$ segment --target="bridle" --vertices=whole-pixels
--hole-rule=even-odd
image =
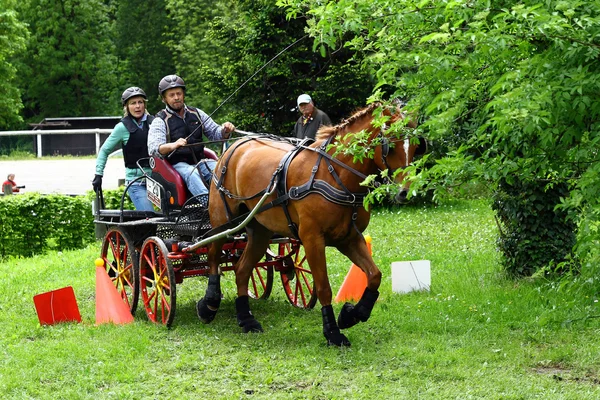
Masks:
[[[386,137],[384,133],[388,128],[387,124],[384,123],[380,130],[379,136],[381,143],[381,160],[383,164],[388,170],[388,174],[386,178],[388,184],[393,184],[391,177],[393,177],[397,170],[406,168],[406,165],[395,169],[390,166],[387,159],[389,155],[390,151],[390,140]],[[405,155],[408,157],[408,154]]]
[[[385,123],[382,127],[380,132],[378,136],[381,138],[381,158],[382,162],[388,170],[393,172],[387,160],[390,151],[389,140],[384,134],[384,133],[387,128],[386,124]]]

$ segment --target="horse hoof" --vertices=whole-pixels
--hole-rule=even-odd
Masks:
[[[325,337],[327,340],[327,345],[330,346],[345,347],[349,347],[352,345],[351,344],[347,337],[338,330],[336,331],[331,331],[327,333],[325,333]]]
[[[343,306],[338,317],[337,324],[340,329],[346,329],[351,327],[357,324],[359,320],[356,316],[355,306],[347,302]]]
[[[213,321],[218,311],[218,307],[212,307],[207,304],[206,300],[203,298],[197,302],[196,308],[197,314],[199,318],[202,323],[207,324]]]
[[[242,327],[243,333],[259,333],[264,332],[264,331],[261,325],[256,319],[252,318],[245,320],[241,322],[239,322],[239,326]]]

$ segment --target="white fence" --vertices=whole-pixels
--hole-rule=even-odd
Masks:
[[[14,131],[0,131],[0,136],[16,136],[29,135],[27,136],[35,135],[37,138],[37,156],[38,158],[42,157],[42,135],[65,134],[95,134],[95,150],[97,155],[101,146],[100,139],[100,134],[110,134],[113,129],[102,129],[96,128],[94,129],[75,129],[53,130],[36,130]]]

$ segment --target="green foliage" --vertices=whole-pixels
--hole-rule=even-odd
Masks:
[[[31,136],[19,136],[6,136],[0,137],[0,157],[9,157],[14,159],[31,158],[35,158],[35,153],[34,146],[35,137]]]
[[[50,221],[51,231],[51,236],[55,243],[55,248],[60,249],[73,249],[82,248],[91,241],[90,232],[93,232],[93,224],[91,214],[90,203],[81,197],[73,197],[58,195],[47,195],[48,208],[53,210],[53,215]]]
[[[105,204],[105,209],[117,210],[121,209],[130,210],[134,210],[135,208],[131,200],[128,195],[124,195],[125,193],[125,186],[121,186],[116,189],[112,190],[103,190],[103,196]],[[95,198],[95,194],[93,191],[89,191],[87,197],[91,201]]]
[[[0,226],[0,258],[11,256],[22,256],[27,257],[37,254],[42,254],[49,250],[81,249],[95,239],[91,203],[95,196],[94,192],[90,191],[86,196],[43,195],[32,193],[0,197],[0,218],[3,222]],[[104,190],[105,209],[120,209],[124,187],[113,190]],[[125,196],[123,209],[134,209],[129,196]]]
[[[20,94],[16,81],[17,69],[13,60],[25,47],[26,40],[28,36],[28,32],[25,25],[20,19],[16,9],[16,1],[12,0],[0,0],[0,76],[3,78],[0,81],[0,130],[7,130],[17,125],[22,119],[19,113],[23,106],[21,101]]]
[[[31,33],[24,56],[19,59],[19,80],[23,93],[24,111],[26,119],[38,122],[44,117],[113,115],[120,110],[120,94],[115,75],[116,61],[110,23],[108,17],[110,9],[105,2],[98,0],[33,0],[19,3],[19,10]]]
[[[553,272],[559,269],[563,270],[567,267],[563,262],[572,256],[572,250],[576,240],[575,229],[575,224],[567,219],[564,211],[555,207],[568,192],[566,185],[557,185],[548,187],[547,182],[515,180],[510,184],[505,181],[501,182],[498,190],[493,197],[493,208],[497,214],[501,229],[498,244],[499,248],[504,256],[504,265],[509,273],[516,276],[529,276],[540,270]]]
[[[296,97],[302,93],[310,93],[318,107],[326,112],[334,123],[358,107],[364,105],[373,85],[372,78],[362,70],[360,63],[350,59],[353,53],[345,49],[338,49],[325,54],[315,53],[309,40],[305,38],[305,19],[286,19],[284,12],[271,1],[225,1],[216,3],[203,0],[188,1],[168,0],[169,13],[175,22],[169,46],[177,56],[176,66],[188,85],[188,103],[203,108],[208,114],[221,107],[215,116],[217,120],[230,120],[244,130],[289,135],[299,115],[296,109]]]
[[[171,51],[165,44],[164,34],[173,29],[173,20],[167,15],[166,0],[130,0],[116,2],[115,29],[115,43],[116,53],[119,58],[119,69],[120,73],[118,86],[122,92],[126,87],[135,86],[141,87],[149,97],[147,107],[150,113],[155,113],[163,106],[159,98],[157,87],[160,80],[163,76],[174,73],[175,69]]]
[[[414,178],[414,187],[423,191],[434,190],[438,196],[445,196],[468,180],[479,179],[493,189],[518,182],[544,180],[552,187],[565,187],[562,218],[568,218],[586,229],[579,232],[578,242],[586,245],[577,247],[580,257],[591,257],[590,245],[598,236],[586,237],[594,232],[600,193],[600,179],[591,179],[596,173],[600,136],[600,100],[600,66],[597,61],[600,54],[597,38],[600,33],[600,1],[513,1],[491,2],[485,0],[448,2],[379,0],[340,1],[335,3],[295,0],[281,0],[277,3],[286,6],[290,17],[306,16],[310,33],[317,47],[322,43],[332,48],[344,46],[363,56],[361,64],[377,78],[377,87],[389,96],[407,99],[409,110],[419,115],[420,133],[431,141],[438,150],[437,159],[427,158],[419,165],[425,169]],[[560,202],[547,197],[549,210]],[[532,247],[545,245],[530,237]],[[523,232],[534,232],[527,226]],[[600,262],[596,257],[591,264]]]
[[[0,226],[0,256],[5,257],[10,255],[17,256],[29,256],[43,253],[50,249],[73,249],[80,248],[94,239],[93,219],[89,201],[84,197],[72,197],[60,195],[42,195],[35,193],[27,193],[22,195],[4,196],[0,199],[0,218],[3,222]]]

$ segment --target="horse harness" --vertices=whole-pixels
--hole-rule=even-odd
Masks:
[[[334,137],[334,134],[316,148],[308,147],[315,139],[307,138],[285,154],[273,174],[268,187],[249,197],[236,196],[222,185],[231,159],[235,151],[246,143],[257,138],[249,138],[234,145],[220,170],[220,176],[213,175],[213,181],[224,203],[229,222],[213,229],[203,235],[203,237],[208,237],[231,228],[235,226],[245,219],[249,212],[243,214],[233,218],[233,214],[227,202],[226,197],[238,200],[249,200],[263,195],[276,184],[277,198],[261,207],[257,213],[265,211],[276,206],[281,205],[288,222],[288,226],[295,238],[299,239],[297,226],[292,220],[288,208],[288,200],[299,200],[313,193],[317,193],[329,201],[340,205],[353,207],[353,211],[350,228],[354,227],[358,232],[355,222],[358,216],[358,210],[362,205],[366,192],[352,192],[345,187],[334,168],[333,163],[337,164],[364,180],[367,176],[333,157],[326,151]],[[318,153],[317,163],[312,167],[310,178],[305,184],[291,187],[287,192],[287,176],[289,167],[294,158],[304,149]],[[341,189],[337,188],[326,182],[315,177],[323,160],[326,165],[328,171]],[[380,133],[382,144],[382,159],[385,165],[390,169],[386,159],[389,152],[389,144],[384,135]]]

